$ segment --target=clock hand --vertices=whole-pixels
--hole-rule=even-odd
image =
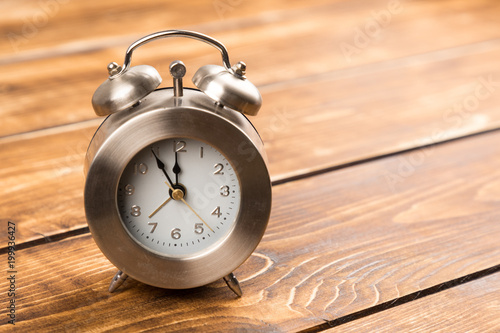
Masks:
[[[157,167],[161,170],[162,170],[168,181],[172,187],[174,186],[172,182],[165,169],[165,165],[156,155],[153,149],[151,149],[152,152],[155,158],[157,163]]]
[[[179,152],[175,151],[175,163],[172,170],[175,174],[176,184],[177,185],[179,184],[178,177],[178,176],[181,171],[180,167],[178,163],[177,158],[178,153]]]
[[[173,198],[169,197],[168,198],[168,199],[163,202],[157,209],[148,216],[150,218],[154,215],[164,206]]]
[[[175,189],[167,182],[164,183],[172,190],[172,198],[175,200],[180,200],[198,217],[213,233],[214,231],[203,219],[199,214],[197,214],[195,210],[185,201],[184,196],[184,192],[180,189]]]

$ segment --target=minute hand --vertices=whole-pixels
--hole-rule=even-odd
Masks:
[[[157,167],[161,170],[162,170],[168,181],[172,187],[174,186],[172,181],[168,175],[165,169],[165,164],[158,158],[153,149],[151,150],[155,158],[157,163]]]

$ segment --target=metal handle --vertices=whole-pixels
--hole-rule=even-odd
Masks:
[[[177,37],[185,37],[195,39],[204,42],[213,46],[218,49],[221,53],[222,57],[222,61],[226,69],[229,70],[231,67],[227,50],[224,45],[215,39],[206,35],[199,33],[191,31],[183,30],[167,30],[154,33],[141,38],[130,45],[126,51],[124,63],[120,71],[109,78],[112,79],[122,74],[128,70],[130,66],[133,51],[140,46],[150,42],[154,40],[162,38]]]

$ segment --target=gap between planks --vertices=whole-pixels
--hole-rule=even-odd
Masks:
[[[391,300],[374,306],[330,321],[326,320],[324,324],[318,325],[298,332],[302,333],[312,333],[321,332],[371,315],[385,311],[410,302],[462,285],[472,281],[480,279],[494,274],[500,271],[500,264],[489,268],[466,275],[434,286],[408,294],[402,297]]]
[[[95,119],[84,120],[72,123],[64,124],[57,125],[45,128],[42,128],[30,131],[12,134],[0,137],[0,144],[11,143],[22,140],[33,139],[39,137],[47,136],[74,131],[82,130],[86,128],[93,127],[97,128],[104,120],[104,118],[93,118]]]
[[[489,134],[500,130],[500,127],[493,128],[456,137],[445,139],[427,144],[424,144],[401,150],[386,153],[375,156],[363,158],[349,162],[306,172],[300,174],[287,176],[281,179],[272,180],[272,185],[274,186],[319,175],[363,164],[387,158],[401,154],[408,153],[433,147],[477,136]]]
[[[309,75],[285,81],[277,81],[260,85],[259,88],[263,91],[271,91],[287,89],[291,87],[319,81],[336,80],[343,80],[372,74],[383,73],[390,70],[394,70],[442,61],[456,59],[468,56],[492,51],[498,48],[500,44],[500,38],[488,40],[457,46],[416,54],[367,63],[365,64],[342,68],[322,73]]]

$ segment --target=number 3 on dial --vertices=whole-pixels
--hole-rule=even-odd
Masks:
[[[229,195],[229,186],[225,185],[223,186],[221,186],[220,190],[220,194],[221,196],[225,196],[225,197]]]

